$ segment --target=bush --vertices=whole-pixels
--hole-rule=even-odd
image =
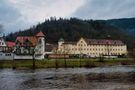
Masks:
[[[99,57],[99,62],[104,62],[104,57],[102,56]]]
[[[89,68],[92,67],[96,67],[95,63],[91,61],[87,61],[86,63],[85,61],[85,66],[83,66]]]

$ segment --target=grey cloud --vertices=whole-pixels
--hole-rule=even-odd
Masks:
[[[29,23],[26,21],[19,20],[14,22],[13,21],[12,25],[9,25],[4,28],[5,29],[4,33],[8,34],[8,33],[17,31],[27,29],[31,26],[35,24],[36,23]]]
[[[17,24],[18,23],[14,23],[21,17],[21,14],[17,11],[18,10],[14,8],[10,5],[11,4],[5,1],[7,0],[0,0],[0,24],[2,24],[4,28],[5,33],[6,32],[9,31],[7,32],[12,31],[15,29],[15,28],[13,23]],[[8,28],[9,27],[11,28]]]
[[[0,23],[4,24],[5,28],[5,33],[8,33],[9,31],[11,32],[15,32],[15,31],[27,29],[32,26],[37,24],[38,23],[40,22],[36,22],[32,21],[34,22],[29,22],[25,16],[24,18],[23,14],[22,16],[19,10],[21,9],[17,8],[16,8],[13,6],[14,4],[5,0],[1,0],[0,3],[0,16],[2,16],[2,18],[0,18]],[[49,5],[55,0],[49,0],[43,1],[45,0],[31,0],[25,1],[27,0],[23,0],[18,3],[23,6],[24,5],[24,9],[25,7],[27,10],[28,7],[32,9],[34,9],[30,6],[32,5],[33,6],[39,6],[40,9],[40,6],[44,5],[48,5],[49,3]],[[25,5],[29,6],[26,8],[25,6]],[[39,12],[40,14],[40,11]]]
[[[89,18],[90,19],[104,19],[119,18],[134,17],[135,15],[135,0],[87,0],[87,3],[81,7],[74,13],[71,15],[73,16],[81,18],[85,18],[85,19]]]
[[[130,17],[134,17],[135,15],[135,0],[86,0],[86,3],[75,11],[74,13],[67,17],[77,17],[85,19],[104,19],[117,18]],[[28,28],[33,25],[39,22],[28,22],[28,20],[22,14],[18,8],[16,8],[12,5],[15,5],[7,0],[0,0],[0,24],[2,24],[4,26],[5,32],[18,31],[16,30],[23,29],[21,30]],[[38,6],[42,9],[41,5],[42,6],[46,5],[46,6],[54,4],[55,3],[51,3],[55,0],[45,0],[47,1],[41,0],[28,0],[29,3],[27,3],[27,0],[22,0],[20,1],[23,7],[23,4],[28,4],[28,8],[29,7],[33,9],[33,6]],[[39,13],[41,12],[42,15],[42,11],[39,12]],[[29,13],[28,15],[30,15]]]
[[[28,28],[33,24],[35,23],[29,23],[26,21],[21,19],[22,17],[22,16],[18,10],[11,5],[11,3],[7,2],[5,1],[7,0],[0,0],[0,24],[3,25],[4,31],[4,33],[7,33],[17,31],[21,29],[22,30]]]
[[[6,3],[5,0],[1,0],[0,3],[0,21],[3,22],[9,22],[13,21],[21,16],[17,10],[11,6],[10,5],[7,1]]]

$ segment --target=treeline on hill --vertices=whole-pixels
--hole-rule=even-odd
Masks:
[[[123,41],[131,47],[134,41],[135,40],[133,36],[129,35],[117,28],[106,23],[106,21],[94,20],[83,20],[75,18],[65,19],[61,18],[57,19],[53,17],[51,17],[51,18],[42,23],[39,23],[39,24],[28,29],[23,31],[19,31],[14,33],[11,33],[5,38],[9,41],[14,41],[17,36],[27,36],[34,35],[38,32],[41,31],[45,34],[46,38],[46,42],[51,43],[57,43],[57,42],[60,38],[64,38],[67,41],[73,41],[77,40],[81,37],[89,38],[94,39],[105,39],[109,38],[107,36],[109,35],[111,36],[110,38],[113,39],[119,39]]]
[[[113,19],[107,20],[107,23],[114,26],[119,28],[123,30],[124,31],[125,31],[130,34],[133,35],[135,35],[135,18],[122,18],[120,19]]]

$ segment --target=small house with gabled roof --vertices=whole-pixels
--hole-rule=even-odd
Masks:
[[[15,45],[15,43],[13,42],[6,42],[3,37],[0,37],[0,60],[13,60],[13,52],[12,52]]]

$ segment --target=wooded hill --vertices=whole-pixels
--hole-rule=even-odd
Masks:
[[[129,47],[133,47],[132,46],[135,40],[135,37],[132,35],[131,35],[125,31],[120,28],[116,27],[118,26],[113,25],[109,22],[104,20],[83,20],[75,18],[65,19],[61,18],[57,19],[52,17],[50,19],[46,20],[42,23],[40,23],[37,25],[33,26],[26,30],[20,31],[14,33],[10,33],[6,38],[6,40],[10,41],[14,41],[17,36],[27,36],[34,35],[38,32],[41,31],[45,34],[46,38],[46,42],[51,43],[57,43],[57,41],[61,38],[63,38],[68,41],[73,41],[77,40],[81,37],[89,38],[94,39],[107,39],[109,34],[109,39],[119,39],[125,42]]]

